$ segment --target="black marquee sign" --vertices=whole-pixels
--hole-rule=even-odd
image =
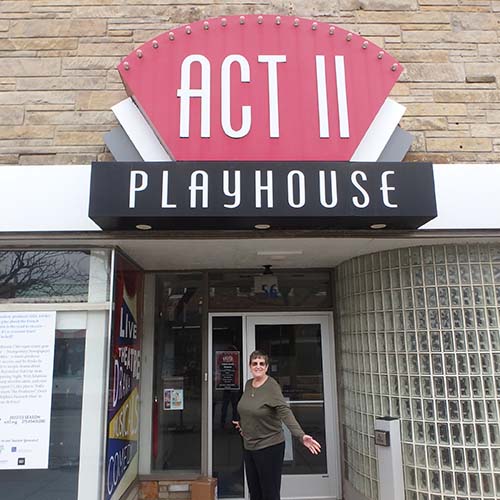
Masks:
[[[130,230],[141,224],[157,229],[196,230],[253,229],[256,225],[265,224],[274,229],[368,229],[375,224],[385,224],[388,229],[415,229],[437,216],[432,163],[271,162],[203,162],[97,163],[92,164],[89,217],[105,230]]]

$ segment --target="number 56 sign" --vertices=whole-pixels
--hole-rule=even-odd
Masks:
[[[261,293],[265,295],[270,298],[276,298],[280,296],[278,285],[278,281],[277,276],[273,275],[264,275],[260,276],[256,276],[254,279],[254,287],[255,293]]]

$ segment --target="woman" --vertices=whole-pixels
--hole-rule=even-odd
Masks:
[[[280,386],[274,379],[267,375],[269,360],[267,355],[259,351],[254,351],[250,356],[249,365],[253,378],[247,381],[243,394],[238,404],[238,412],[240,416],[240,421],[232,421],[242,436],[244,445],[244,460],[250,496],[250,500],[280,500],[281,474],[285,448],[285,441],[282,422],[288,427],[294,437],[299,439],[311,453],[318,454],[321,450],[320,444],[310,436],[304,433],[283,397]]]

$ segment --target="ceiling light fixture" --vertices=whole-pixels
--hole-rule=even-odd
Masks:
[[[264,265],[261,267],[264,267],[263,275],[273,275],[273,273],[271,269],[272,265]]]
[[[152,228],[152,226],[148,224],[137,224],[136,227],[136,229],[140,230],[144,230],[144,231],[153,229]]]
[[[383,229],[387,227],[387,225],[383,223],[376,223],[376,224],[369,225],[371,229]]]
[[[302,255],[304,251],[300,250],[277,250],[275,251],[257,251],[257,255],[260,256],[285,256],[298,255]]]
[[[270,224],[255,224],[254,227],[255,229],[262,230],[270,229]]]

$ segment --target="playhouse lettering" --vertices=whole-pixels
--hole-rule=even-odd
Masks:
[[[294,169],[285,173],[274,170],[258,169],[254,171],[242,169],[215,171],[199,169],[174,181],[175,187],[171,186],[172,175],[179,174],[179,167],[169,170],[163,169],[160,196],[154,203],[162,209],[174,211],[178,208],[191,210],[212,208],[228,211],[240,208],[248,209],[248,194],[246,205],[241,198],[244,190],[247,194],[253,185],[250,204],[253,209],[277,209],[281,208],[302,209],[312,202],[326,209],[335,209],[339,202],[339,196],[345,196],[345,192],[339,192],[337,170],[322,170],[312,173],[307,170]],[[378,198],[381,205],[389,209],[397,209],[398,205],[391,196],[397,188],[390,182],[395,171],[387,170],[371,174],[372,180],[368,183],[370,174],[362,170],[353,170],[347,181],[349,187],[348,192],[353,193],[346,202],[358,209],[364,209],[370,206],[372,198]],[[130,210],[136,208],[145,197],[150,198],[149,189],[153,186],[149,179],[150,175],[144,170],[135,169],[130,171],[128,205]],[[184,199],[185,205],[179,205]]]

